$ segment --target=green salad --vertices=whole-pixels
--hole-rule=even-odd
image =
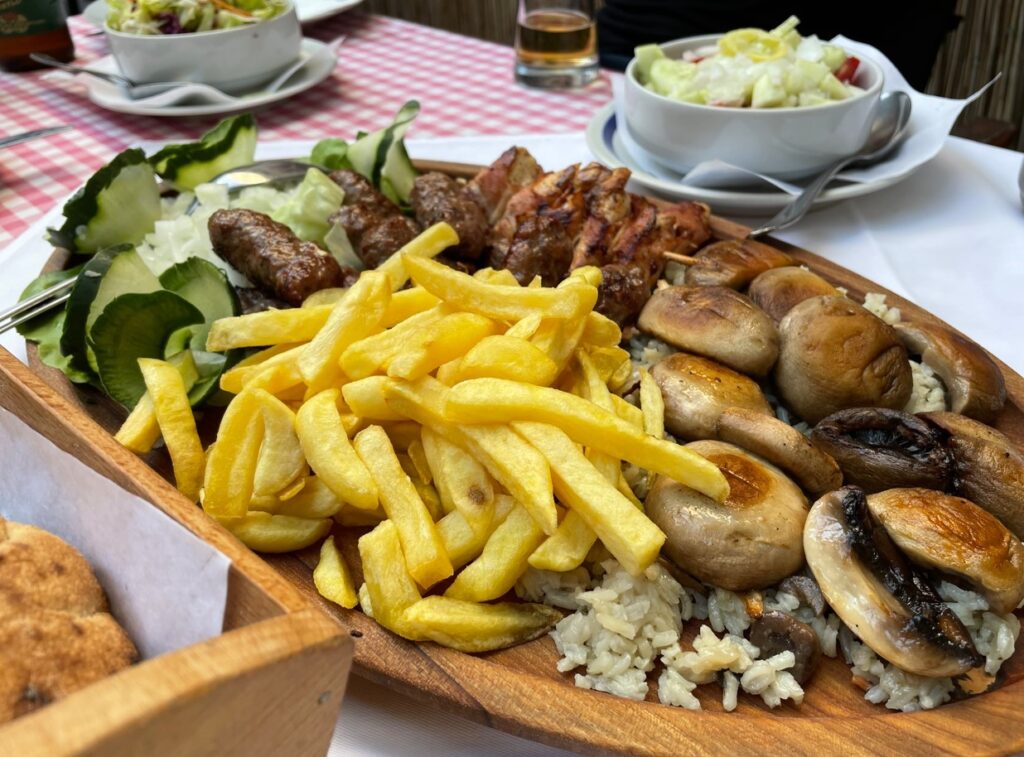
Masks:
[[[853,83],[860,64],[859,58],[849,55],[840,47],[824,42],[814,35],[803,37],[795,30],[800,20],[792,16],[773,30],[747,28],[730,31],[719,39],[716,45],[686,52],[682,59],[671,59],[655,44],[636,48],[636,76],[639,82],[656,93],[684,102],[723,107],[774,108],[816,106],[856,96],[864,91]]]
[[[109,8],[107,23],[112,30],[128,33],[150,35],[192,33],[224,29],[256,23],[278,16],[290,7],[290,0],[107,0]]]

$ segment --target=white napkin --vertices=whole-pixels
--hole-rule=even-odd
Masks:
[[[911,118],[904,143],[887,159],[869,167],[847,169],[838,174],[837,179],[855,183],[876,182],[908,174],[937,155],[961,111],[994,83],[994,79],[966,99],[957,100],[924,94],[914,90],[888,58],[874,47],[848,39],[840,34],[831,41],[862,58],[867,58],[878,64],[884,73],[884,91],[904,91],[912,101]],[[799,194],[803,188],[803,183],[780,180],[771,176],[754,172],[716,159],[700,163],[684,175],[660,165],[637,144],[630,134],[624,116],[623,80],[617,79],[613,82],[616,122],[624,145],[639,166],[646,171],[660,178],[691,186],[714,188],[745,186],[766,189],[774,187],[793,195]]]

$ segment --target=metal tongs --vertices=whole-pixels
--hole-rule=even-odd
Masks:
[[[77,277],[72,277],[38,293],[22,301],[0,313],[0,334],[7,331],[63,305],[70,297],[72,289],[77,281]]]

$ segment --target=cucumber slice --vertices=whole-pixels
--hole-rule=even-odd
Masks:
[[[223,120],[200,138],[198,142],[166,145],[149,160],[158,174],[179,189],[190,190],[224,172],[253,162],[257,140],[257,130],[255,120],[251,114],[246,113]]]
[[[348,143],[342,139],[334,138],[330,138],[319,141],[314,147],[310,157],[311,163],[321,166],[329,170],[351,169],[351,165],[347,158]]]
[[[397,114],[393,122],[388,127],[360,137],[348,146],[346,156],[353,169],[371,181],[375,186],[380,187],[382,172],[392,145],[397,140],[401,140],[420,110],[418,101],[412,100],[404,104]]]
[[[241,305],[234,288],[229,282],[223,271],[211,263],[198,257],[192,257],[165,270],[159,277],[159,284],[182,297],[198,309],[204,316],[203,323],[193,328],[189,344],[194,350],[205,350],[206,340],[210,327],[215,320],[241,314]]]
[[[99,170],[68,200],[63,209],[65,221],[59,230],[49,229],[48,239],[55,245],[83,254],[92,254],[103,248],[122,243],[136,244],[152,231],[156,222],[161,216],[160,194],[154,172],[140,149],[134,148],[120,153],[108,164]]]
[[[233,350],[226,353],[215,353],[194,349],[190,351],[194,360],[198,374],[198,379],[189,391],[190,404],[194,407],[207,403],[219,390],[219,381],[221,374],[241,357],[241,350]]]
[[[174,332],[186,326],[202,323],[204,319],[201,311],[182,297],[170,291],[159,290],[154,292],[121,294],[109,303],[98,318],[89,333],[89,343],[95,354],[98,375],[107,394],[130,410],[147,391],[137,362],[140,357],[164,359],[166,342]]]
[[[95,359],[86,341],[91,328],[108,303],[120,295],[133,292],[140,293],[152,292],[161,288],[157,277],[151,272],[131,245],[118,245],[99,252],[85,264],[70,295],[60,344],[62,352],[68,357],[75,368],[87,372],[95,372]]]
[[[380,189],[383,194],[397,204],[403,207],[408,205],[414,181],[419,174],[409,157],[402,139],[398,138],[392,144],[388,151],[381,174]]]

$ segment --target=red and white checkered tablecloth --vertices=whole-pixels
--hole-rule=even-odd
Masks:
[[[423,108],[409,136],[430,137],[482,134],[549,133],[582,130],[594,112],[612,97],[607,74],[583,91],[551,92],[527,89],[513,81],[513,52],[510,48],[385,17],[348,12],[305,28],[306,35],[326,41],[346,34],[333,75],[309,91],[257,111],[261,139],[317,139],[329,136],[348,137],[360,129],[371,130],[386,124],[404,101],[417,98]],[[0,249],[7,244],[121,150],[142,140],[192,140],[216,122],[217,118],[161,118],[115,114],[89,102],[80,84],[52,71],[0,75],[0,136],[60,124],[75,126],[72,131],[0,150]],[[80,16],[70,20],[79,64],[98,58],[108,53],[105,38]]]

